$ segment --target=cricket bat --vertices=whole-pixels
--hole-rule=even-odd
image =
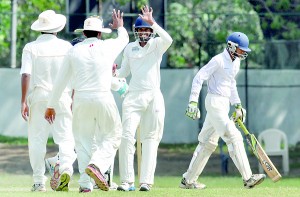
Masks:
[[[263,149],[259,142],[256,138],[254,134],[249,133],[249,132],[243,123],[239,118],[237,121],[238,125],[243,131],[246,137],[247,142],[255,156],[256,156],[262,167],[266,173],[272,180],[274,182],[276,182],[280,180],[282,176],[281,175],[276,168],[268,156]]]

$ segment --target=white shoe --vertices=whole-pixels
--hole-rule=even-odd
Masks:
[[[111,182],[110,185],[110,190],[117,190],[118,186],[115,182]]]
[[[46,189],[45,184],[34,184],[31,189],[32,192],[46,192]]]
[[[122,182],[121,185],[120,184],[117,188],[118,191],[135,191],[135,188],[134,183]]]
[[[151,185],[149,184],[144,183],[142,184],[141,185],[139,191],[150,191],[151,187]]]
[[[50,180],[50,187],[54,190],[56,190],[60,182],[60,178],[59,167],[60,167],[59,163],[55,163],[57,164],[55,165],[53,174]]]
[[[205,189],[206,187],[206,185],[201,183],[196,182],[196,181],[189,184],[189,182],[188,184],[186,180],[184,177],[181,181],[180,185],[179,186],[180,188],[185,189]]]
[[[263,182],[266,177],[266,175],[264,174],[253,174],[250,178],[249,180],[245,181],[244,179],[243,183],[244,181],[244,187],[248,189],[250,189]]]
[[[80,187],[79,189],[79,193],[90,193],[91,191],[91,189],[83,187]]]

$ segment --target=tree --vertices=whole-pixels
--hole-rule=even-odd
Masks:
[[[213,56],[221,51],[225,46],[226,37],[233,31],[238,31],[246,33],[250,40],[261,41],[263,40],[263,35],[259,23],[259,18],[257,14],[253,9],[251,5],[243,0],[220,0],[216,1],[198,0],[189,1],[179,0],[172,0],[168,10],[168,15],[167,19],[168,23],[168,30],[173,38],[174,41],[169,51],[169,63],[171,67],[177,67],[175,68],[186,67],[201,66],[209,60]],[[255,54],[259,54],[262,50],[255,45],[251,45]]]
[[[294,40],[300,38],[300,26],[299,22],[300,2],[299,0],[248,0],[253,6],[254,10],[259,13],[262,28],[264,35],[266,39],[274,39],[279,40],[277,39]]]
[[[66,10],[66,0],[51,0],[53,1],[45,0],[18,0],[17,25],[17,67],[20,67],[21,58],[22,50],[26,43],[35,40],[39,33],[30,30],[30,27],[33,21],[35,21],[40,13],[45,10],[50,9],[54,10],[55,12],[65,14]],[[1,64],[0,67],[10,67],[10,50],[10,43],[11,39],[10,35],[11,23],[11,1],[7,0],[0,0],[0,19],[1,23],[0,40],[0,50],[1,48],[0,60]],[[116,3],[120,3],[122,5],[129,2],[134,2],[136,6],[140,6],[148,3],[148,0],[115,0]],[[58,36],[69,40],[75,36],[66,33],[62,31]],[[97,0],[99,3],[99,8],[101,8],[101,3],[108,0]]]
[[[9,57],[10,51],[10,36],[9,38],[10,32],[11,19],[10,14],[10,1],[0,1],[0,11],[1,9],[0,16],[0,21],[1,25],[0,32],[0,52],[1,50],[0,57],[0,62],[1,62],[0,66],[7,65],[9,65],[10,61]]]
[[[43,0],[33,0],[29,1],[25,0],[18,0],[18,4],[17,17],[18,15],[17,24],[17,67],[20,67],[20,61],[23,47],[26,43],[35,39],[38,34],[37,32],[31,31],[29,30],[32,23],[36,19],[40,12],[50,8],[54,10],[59,13],[63,13],[65,6],[65,0],[55,0],[51,1]],[[11,26],[11,1],[7,0],[3,0],[5,1],[0,1],[0,11],[1,9],[0,16],[1,24],[0,41],[1,53],[0,57],[1,67],[9,67],[10,63],[10,46],[11,38],[10,34]]]
[[[300,31],[299,17],[300,5],[300,1],[298,0],[249,0],[255,10],[259,13],[261,26],[265,37],[265,68],[276,69],[300,69],[300,58],[297,49],[299,45]]]

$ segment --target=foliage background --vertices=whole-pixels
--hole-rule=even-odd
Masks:
[[[166,19],[166,28],[174,40],[172,45],[168,52],[167,64],[169,68],[189,68],[197,66],[202,66],[213,56],[223,50],[226,38],[232,31],[241,31],[248,35],[252,52],[248,59],[250,68],[260,68],[273,67],[268,65],[272,58],[272,54],[279,54],[282,47],[289,51],[284,56],[292,56],[296,59],[291,63],[286,63],[283,65],[289,65],[294,64],[290,68],[300,68],[300,59],[296,57],[292,51],[294,47],[300,47],[299,41],[300,35],[299,22],[300,12],[300,0],[192,0],[188,1],[182,0],[167,0],[167,7],[165,15]],[[18,19],[17,30],[17,67],[20,67],[21,56],[24,45],[28,42],[35,40],[39,33],[30,30],[31,23],[36,20],[39,14],[46,9],[52,9],[59,13],[66,14],[66,0],[18,0],[18,8],[17,15]],[[11,2],[10,0],[2,0],[0,3],[0,19],[1,23],[0,40],[0,67],[10,67],[10,56]],[[138,11],[141,5],[150,4],[152,1],[145,0],[117,0],[113,1],[105,0],[96,0],[99,4],[99,13],[103,13],[101,9],[103,4],[111,2],[117,9],[129,3]],[[60,32],[59,37],[70,40],[76,36],[65,32]],[[282,46],[275,42],[285,40]],[[285,43],[287,40],[293,43],[289,45]]]

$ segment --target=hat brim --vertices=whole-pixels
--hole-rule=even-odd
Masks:
[[[111,29],[107,28],[100,28],[98,29],[75,29],[74,32],[77,33],[81,33],[85,30],[89,31],[93,31],[106,33],[110,33],[113,31]]]
[[[55,23],[50,24],[46,26],[42,26],[39,22],[39,20],[37,20],[31,25],[31,29],[35,31],[44,32],[54,33],[57,32],[61,31],[64,27],[66,23],[66,18],[65,16],[60,14],[56,14],[55,17],[56,18],[52,21],[55,21]]]

